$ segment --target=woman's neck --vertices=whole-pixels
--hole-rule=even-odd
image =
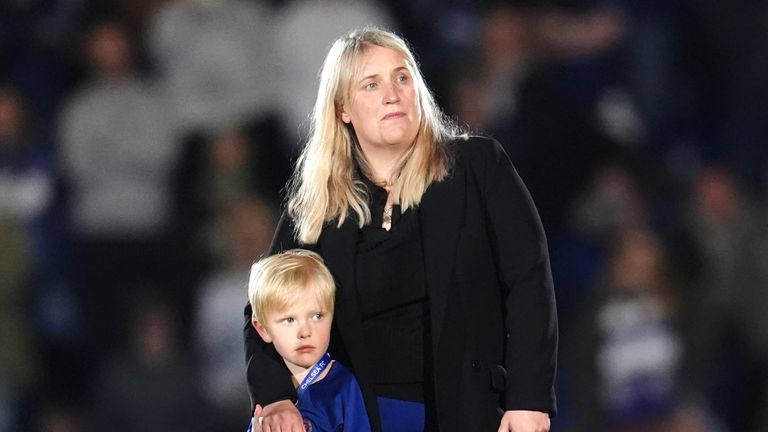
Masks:
[[[393,180],[393,176],[404,154],[408,151],[408,147],[400,148],[366,148],[362,147],[362,152],[368,166],[370,180],[379,185],[384,186],[390,186]]]

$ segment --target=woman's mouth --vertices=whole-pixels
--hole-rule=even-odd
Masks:
[[[381,119],[384,120],[388,120],[397,119],[401,118],[405,116],[405,113],[401,112],[394,112],[386,115]]]

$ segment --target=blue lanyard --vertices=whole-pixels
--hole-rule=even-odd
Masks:
[[[311,369],[309,373],[305,377],[301,383],[296,390],[299,398],[313,382],[319,377],[323,370],[327,367],[331,360],[329,353],[326,353]]]

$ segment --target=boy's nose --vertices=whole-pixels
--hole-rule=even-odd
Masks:
[[[300,339],[304,339],[309,337],[310,335],[311,337],[311,332],[309,326],[305,325],[303,325],[299,327],[299,331],[298,336]]]

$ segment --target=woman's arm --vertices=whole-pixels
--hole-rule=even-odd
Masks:
[[[488,220],[489,236],[494,252],[499,278],[504,286],[506,297],[506,335],[505,368],[507,372],[505,410],[528,410],[554,414],[556,408],[554,390],[557,349],[557,320],[553,284],[545,235],[538,213],[526,188],[507,155],[498,142],[493,141],[491,145],[482,144],[482,171],[476,171],[484,174],[483,191]]]
[[[291,379],[291,375],[283,360],[271,344],[265,343],[257,333],[251,324],[252,310],[248,303],[244,310],[244,335],[247,365],[247,379],[254,415],[254,432],[260,432],[264,430],[304,430],[302,417],[295,405],[296,393]],[[268,254],[273,254],[298,247],[294,234],[293,226],[289,218],[284,213],[280,219]]]
[[[257,403],[264,407],[274,402],[287,399],[296,400],[296,395],[291,379],[291,375],[282,359],[271,344],[266,344],[259,336],[251,324],[252,312],[250,304],[246,304],[244,311],[244,338],[247,367],[247,380],[253,409]],[[269,255],[298,246],[293,237],[292,223],[284,214],[278,224],[270,249]]]

